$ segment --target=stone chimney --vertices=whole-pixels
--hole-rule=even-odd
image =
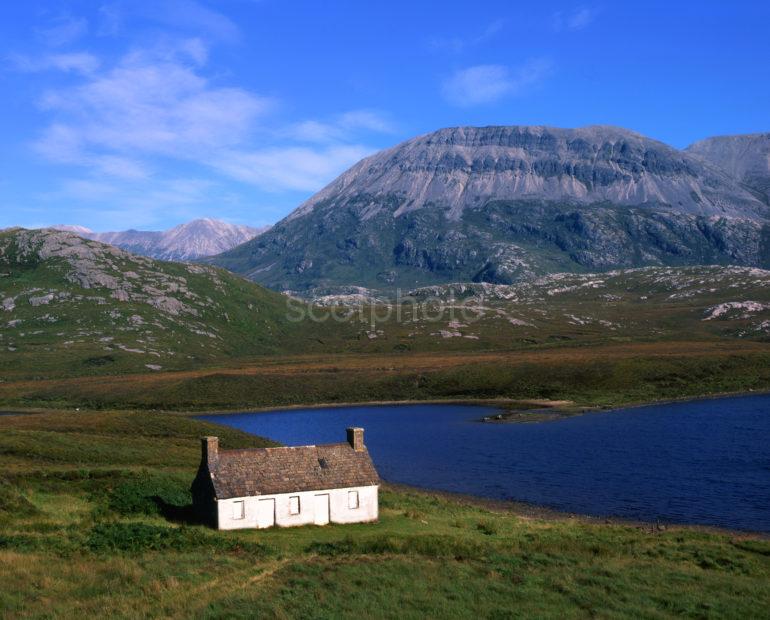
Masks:
[[[202,461],[209,463],[218,459],[218,437],[209,436],[201,438],[202,450]]]
[[[347,441],[356,452],[360,452],[364,450],[364,429],[359,427],[351,427],[347,429]]]

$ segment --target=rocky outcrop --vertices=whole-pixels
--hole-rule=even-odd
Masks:
[[[148,304],[165,314],[176,316],[183,314],[197,317],[201,305],[207,302],[189,289],[186,277],[179,275],[172,275],[159,270],[151,259],[133,255],[119,248],[88,240],[69,232],[48,230],[19,230],[13,237],[13,260],[25,263],[37,263],[50,260],[61,261],[65,266],[63,279],[83,289],[105,289],[112,299],[126,303]],[[57,299],[55,292],[47,292],[43,294],[30,296],[27,301],[33,306],[47,305]],[[0,262],[7,258],[11,246],[0,247]],[[207,269],[212,278],[217,279],[216,270]],[[134,270],[125,269],[127,263],[131,263]],[[194,270],[199,273],[204,267],[195,266]]]

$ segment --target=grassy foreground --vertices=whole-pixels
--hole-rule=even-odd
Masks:
[[[744,536],[673,527],[663,531],[644,526],[600,524],[578,519],[536,517],[432,494],[385,488],[379,524],[218,533],[190,522],[188,488],[198,462],[198,436],[212,432],[212,425],[175,416],[115,412],[55,413],[0,417],[0,605],[5,617],[201,617],[328,618],[351,617],[650,617],[760,617],[770,608],[770,541]],[[265,440],[217,426],[224,448],[265,445]]]

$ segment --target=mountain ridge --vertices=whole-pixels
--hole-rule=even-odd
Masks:
[[[74,225],[55,225],[51,229],[75,233],[92,240],[110,244],[128,251],[160,260],[178,261],[191,260],[219,254],[251,239],[268,230],[268,226],[258,228],[242,225],[237,225],[210,218],[199,218],[162,231],[144,231],[132,229],[123,231],[95,232],[85,227]]]

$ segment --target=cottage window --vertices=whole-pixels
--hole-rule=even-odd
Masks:
[[[291,496],[289,499],[289,511],[290,515],[298,515],[300,512],[300,500],[299,496]]]
[[[233,519],[238,520],[245,518],[245,503],[243,500],[233,501]]]
[[[348,491],[348,505],[349,509],[359,509],[359,496],[358,491]]]

